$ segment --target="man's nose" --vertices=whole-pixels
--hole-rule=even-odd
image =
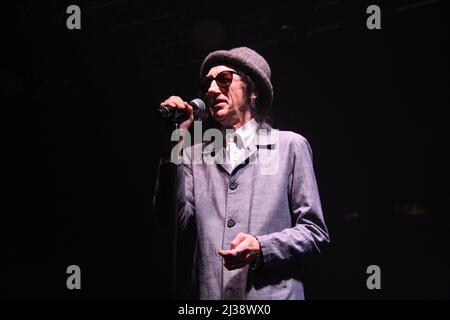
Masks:
[[[213,80],[210,85],[208,89],[208,92],[211,93],[219,93],[221,92],[220,88],[217,84],[216,80]]]

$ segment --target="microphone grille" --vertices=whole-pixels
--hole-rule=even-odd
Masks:
[[[206,106],[203,100],[198,98],[194,99],[193,99],[190,103],[194,109],[194,112],[198,115],[199,115],[203,114],[206,110]]]

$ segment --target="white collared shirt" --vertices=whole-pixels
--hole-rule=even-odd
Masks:
[[[225,146],[226,150],[226,155],[227,163],[231,164],[233,170],[244,155],[246,150],[249,149],[251,144],[256,142],[254,141],[257,130],[257,121],[253,118],[242,126],[233,132],[229,128],[226,132]]]

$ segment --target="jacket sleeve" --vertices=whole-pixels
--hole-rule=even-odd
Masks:
[[[313,167],[311,149],[307,140],[300,135],[296,135],[291,147],[291,152],[293,159],[293,165],[288,186],[290,211],[293,223],[293,227],[285,229],[279,232],[257,236],[261,246],[262,260],[262,264],[263,268],[277,267],[295,263],[299,261],[305,254],[321,252],[323,245],[329,242],[329,235],[324,221],[318,189]]]
[[[194,206],[193,185],[192,166],[186,162],[179,164],[175,164],[171,162],[161,159],[159,163],[154,196],[153,201],[153,211],[158,222],[162,225],[167,226],[170,221],[170,210],[173,203],[169,203],[172,201],[171,193],[174,192],[172,175],[176,173],[176,178],[177,184],[176,189],[177,223],[178,231],[184,231],[189,222],[190,218],[194,216]]]

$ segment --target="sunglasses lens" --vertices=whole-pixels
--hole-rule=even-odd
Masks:
[[[203,92],[207,92],[210,87],[213,80],[215,80],[218,86],[222,87],[226,87],[230,85],[232,83],[233,77],[233,72],[229,71],[221,71],[215,78],[211,77],[205,77],[201,83],[201,87]]]
[[[233,75],[231,72],[227,71],[222,71],[224,72],[219,73],[217,77],[216,78],[218,85],[223,86],[228,86],[230,85],[232,81]]]

